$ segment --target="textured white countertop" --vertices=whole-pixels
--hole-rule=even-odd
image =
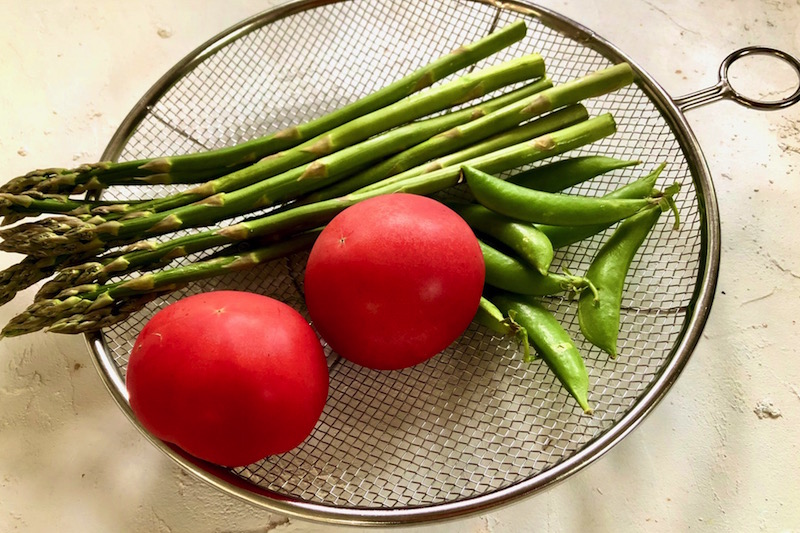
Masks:
[[[669,395],[631,435],[591,466],[545,492],[487,514],[420,528],[425,531],[491,532],[546,531],[800,531],[800,369],[797,312],[800,307],[800,238],[797,231],[800,191],[800,107],[766,113],[749,110],[727,100],[686,114],[707,157],[719,198],[722,227],[722,265],[714,306],[699,346]],[[38,334],[0,341],[0,531],[151,532],[208,532],[321,531],[333,528],[273,515],[222,494],[181,471],[138,433],[107,394],[81,337]],[[187,1],[112,0],[0,0],[0,158],[6,179],[35,168],[95,161],[125,114],[161,74],[200,43],[235,22],[278,3],[272,0]],[[761,43],[800,55],[800,0],[682,0],[666,3],[637,0],[547,1],[544,5],[582,22],[632,56],[674,96],[714,84],[719,61],[735,48]],[[792,80],[781,75],[753,91],[769,97],[773,89],[786,91]],[[2,323],[24,307],[24,295],[0,309]],[[18,258],[2,253],[0,267],[11,265]]]

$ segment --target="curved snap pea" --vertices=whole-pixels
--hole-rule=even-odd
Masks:
[[[535,225],[538,229],[548,237],[554,249],[558,249],[575,243],[593,236],[610,227],[614,223],[604,223],[599,225],[578,226]],[[655,184],[666,163],[662,163],[651,173],[636,180],[605,195],[604,198],[642,198],[652,195]]]
[[[540,303],[522,297],[506,294],[498,294],[492,298],[502,313],[513,314],[516,321],[527,331],[530,342],[564,387],[578,403],[585,413],[592,414],[588,401],[589,377],[583,359],[569,334],[552,314]]]
[[[510,316],[505,316],[497,307],[497,306],[484,296],[482,296],[475,316],[474,321],[503,336],[510,335],[514,335],[523,348],[525,362],[531,362],[534,358],[531,354],[526,330],[522,327]]]
[[[623,219],[654,203],[653,199],[613,199],[575,195],[570,195],[542,192],[515,185],[468,166],[463,166],[462,170],[471,191],[479,203],[496,212],[524,221],[544,224],[573,226],[612,223]]]
[[[480,205],[474,204],[459,204],[453,203],[448,205],[465,220],[472,229],[485,234],[504,244],[516,252],[527,263],[538,270],[542,275],[546,275],[554,256],[553,248],[548,238],[533,225],[518,221],[491,211]]]
[[[556,294],[566,291],[578,293],[588,288],[593,292],[593,287],[587,279],[567,274],[561,275],[553,272],[543,275],[537,271],[529,268],[520,261],[502,252],[479,240],[485,263],[485,283],[493,287],[520,294],[543,296]]]
[[[542,165],[509,177],[507,181],[520,186],[546,192],[558,192],[611,171],[637,165],[642,162],[637,160],[624,160],[605,156],[591,155],[570,158]]]
[[[614,358],[617,356],[617,341],[620,325],[621,303],[625,280],[634,256],[655,225],[666,205],[654,206],[623,221],[605,243],[599,249],[586,274],[597,289],[596,295],[581,294],[578,305],[578,317],[581,330],[585,338]],[[674,210],[671,194],[678,190],[676,186],[671,192],[665,191],[665,199]]]

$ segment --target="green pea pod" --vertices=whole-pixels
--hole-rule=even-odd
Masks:
[[[624,160],[605,156],[591,155],[589,156],[575,157],[541,165],[508,178],[508,182],[524,187],[546,192],[558,192],[611,171],[641,164],[639,160]]]
[[[501,335],[508,335],[512,333],[512,323],[506,319],[505,315],[488,299],[482,296],[480,300],[478,309],[474,318],[476,322]]]
[[[464,219],[472,229],[487,235],[504,244],[514,251],[527,263],[538,270],[542,275],[546,275],[554,256],[553,248],[548,238],[533,225],[527,224],[496,213],[476,204],[459,204],[453,203],[448,205]]]
[[[587,370],[582,357],[569,334],[549,311],[539,303],[522,297],[508,294],[497,294],[492,299],[503,313],[512,314],[517,322],[527,331],[529,341],[567,391],[573,396],[585,413],[591,414],[592,410],[588,402],[589,379]]]
[[[503,336],[510,335],[514,335],[523,348],[524,358],[526,362],[531,362],[534,358],[531,353],[526,330],[515,321],[512,316],[506,316],[486,297],[482,296],[475,316],[474,321]]]
[[[576,226],[612,223],[628,217],[655,202],[651,199],[611,199],[596,197],[550,193],[529,189],[508,182],[468,166],[463,166],[462,170],[471,191],[479,203],[496,212],[521,220],[542,224]]]
[[[541,232],[546,235],[554,249],[565,247],[595,235],[610,227],[613,223],[605,223],[597,225],[580,226],[535,225]],[[653,172],[605,195],[604,198],[615,198],[619,199],[634,198],[644,198],[652,195],[655,183],[667,163],[662,163]]]
[[[562,275],[551,272],[545,275],[528,267],[520,261],[492,247],[484,242],[479,241],[483,256],[486,269],[485,283],[493,287],[520,294],[543,296],[556,294],[566,291],[578,293],[588,288],[593,292],[593,287],[587,279],[566,273]]]
[[[605,243],[600,247],[585,276],[590,279],[597,290],[596,296],[585,293],[580,296],[578,307],[579,325],[585,338],[614,358],[617,356],[617,341],[620,325],[621,303],[625,280],[634,256],[654,227],[662,212],[668,205],[664,204],[660,206],[654,206],[623,221]],[[674,209],[671,197],[677,190],[677,185],[670,191],[665,191],[665,200]]]

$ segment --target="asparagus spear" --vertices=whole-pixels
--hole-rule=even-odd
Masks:
[[[460,125],[431,139],[397,155],[378,166],[365,171],[364,175],[353,178],[354,181],[361,180],[365,183],[372,183],[386,176],[398,174],[416,165],[417,161],[430,159],[451,153],[454,149],[465,147],[496,133],[504,131],[525,121],[556,109],[617,90],[633,82],[633,72],[628,64],[623,63],[590,74],[553,87],[526,99],[514,103],[492,114],[467,124]]]
[[[141,235],[154,235],[196,225],[206,225],[235,215],[252,211],[296,196],[324,185],[321,179],[329,176],[328,162],[316,161],[304,167],[300,166],[329,154],[333,157],[337,151],[405,122],[481,96],[487,92],[516,82],[543,74],[543,59],[537,54],[531,54],[465,76],[357,119],[286,151],[266,158],[239,171],[175,195],[139,205],[139,209],[148,209],[152,204],[185,206],[157,213],[132,213],[118,220],[107,220],[101,214],[84,221],[59,217],[22,225],[11,231],[2,232],[3,250],[41,256],[80,252],[104,248],[107,242],[123,243]],[[366,150],[363,143],[345,156],[339,156],[338,161],[347,159],[350,166],[368,161],[379,153],[372,144]],[[378,142],[382,142],[385,149],[394,150],[398,142],[382,136]],[[281,173],[278,179],[266,180]],[[397,134],[397,129],[387,134]]]
[[[371,197],[398,192],[421,194],[432,194],[456,184],[460,178],[460,167],[450,167],[365,192],[303,206],[224,228],[197,233],[162,243],[155,243],[148,249],[120,256],[115,264],[104,265],[103,269],[111,273],[129,271],[132,266],[138,266],[248,239],[260,238],[285,232],[293,233],[319,228],[348,206]],[[39,300],[11,321],[1,334],[5,336],[20,335],[48,327],[53,331],[71,333],[101,328],[120,313],[113,310],[124,308],[129,312],[134,311],[140,295],[149,290],[164,291],[181,285],[186,280],[181,269],[170,269],[122,282],[131,293],[110,293],[110,288],[122,287],[119,283],[104,287],[93,284],[62,289],[57,297]],[[588,144],[613,133],[616,128],[613,118],[606,114],[530,141],[509,147],[468,161],[469,165],[487,172],[498,173]],[[111,319],[91,313],[109,306],[113,312]],[[134,300],[125,299],[128,294],[134,294]]]
[[[0,337],[16,336],[48,327],[48,331],[73,334],[97,330],[123,320],[157,296],[163,295],[178,289],[193,281],[254,267],[280,257],[284,257],[305,249],[310,248],[321,230],[315,229],[271,245],[243,253],[224,256],[179,267],[104,286],[88,285],[65,290],[55,298],[39,301],[30,306],[27,314],[18,315],[0,332]]]
[[[366,163],[363,157],[350,157],[354,150],[341,155],[354,164],[359,163],[364,164],[422,141],[458,125],[476,119],[519,100],[535,94],[552,86],[551,80],[545,77],[523,87],[473,106],[409,124],[383,134],[380,139],[374,138],[356,146],[359,153],[365,151],[368,156]],[[124,217],[130,217],[137,213],[158,212],[158,205],[148,208],[153,202],[141,201],[121,203],[117,201],[88,201],[71,199],[64,195],[45,195],[36,191],[32,191],[19,195],[12,195],[8,193],[0,193],[0,215],[14,215],[32,216],[44,213],[62,213],[74,216],[86,215],[84,219],[92,218],[88,214],[100,215],[105,221],[117,220]],[[341,168],[339,172],[347,172],[347,168]],[[302,186],[313,185],[313,181]],[[162,209],[169,204],[161,204]]]
[[[75,194],[105,186],[104,179],[119,180],[127,177],[142,178],[144,182],[177,183],[175,176],[215,170],[209,177],[226,174],[239,167],[248,165],[262,158],[294,146],[364,115],[385,107],[423,89],[444,78],[497,52],[522,39],[526,33],[526,24],[521,21],[517,21],[483,38],[462,46],[391,84],[318,119],[234,146],[200,153],[116,163],[104,162],[81,166],[74,169],[43,169],[15,178],[1,188],[0,192],[19,194],[30,189],[56,193]]]
[[[0,275],[0,306],[12,300],[17,292],[34,284],[50,275],[56,270],[57,266],[54,258],[46,258],[42,259],[31,257],[26,257],[20,262],[4,270]]]
[[[374,184],[358,189],[360,191],[367,191],[429,172],[458,164],[476,157],[546,134],[583,121],[589,117],[584,105],[579,104],[567,107],[520,127],[498,135],[459,151],[451,153],[422,165],[407,170]]]
[[[147,202],[138,207],[138,211],[146,210],[160,212],[180,207],[213,195],[236,190],[312,162],[320,157],[331,154],[400,125],[428,115],[477,98],[517,82],[542,77],[544,73],[544,62],[539,54],[530,54],[468,74],[444,84],[427,90],[346,123],[308,140],[288,150],[271,155],[247,167],[177,194]]]
[[[586,116],[585,109],[579,104],[544,117],[523,127],[495,137],[449,157],[442,158],[433,164],[427,164],[397,176],[389,178],[380,183],[387,185],[412,177],[463,162],[562,128],[584,120]],[[118,255],[61,270],[54,279],[44,285],[37,295],[36,299],[53,297],[66,287],[106,281],[113,274],[121,272],[120,268],[124,264],[123,272],[138,269],[146,263],[139,262],[137,257],[148,257],[140,251],[141,245],[134,245],[132,250],[133,256],[123,254],[121,259]],[[323,190],[324,196],[317,197],[316,201],[332,199],[330,192],[338,183]],[[290,203],[289,209],[295,209],[301,205],[307,205],[311,202]],[[190,247],[191,251],[183,250],[181,255],[198,251]],[[155,244],[143,245],[149,252]],[[345,191],[341,196],[348,194],[353,191]],[[151,263],[161,267],[161,262]],[[205,244],[199,250],[206,249]]]
[[[15,297],[18,292],[27,288],[38,282],[51,276],[60,269],[71,268],[75,265],[81,265],[93,257],[91,254],[78,254],[53,257],[38,258],[30,256],[26,257],[18,263],[7,268],[0,273],[0,305],[4,305]]]
[[[550,86],[550,81],[545,78],[541,80],[472,107],[423,121],[417,133],[423,137],[433,132],[442,131],[456,123],[475,119],[518,99],[533,94]],[[46,269],[32,266],[42,264],[41,260],[35,257],[25,264],[34,270],[23,277],[16,276],[16,268],[7,273],[11,283],[0,283],[0,305],[12,299],[15,293],[35,283],[52,275],[68,256],[50,256]],[[36,298],[49,297],[55,288],[90,282],[78,280],[99,280],[94,271],[73,267],[60,270],[53,281],[46,283]],[[95,202],[99,210],[106,211],[110,209],[107,203]],[[93,262],[97,265],[110,262],[115,258],[112,257],[99,262]],[[75,211],[85,211],[83,205],[75,207]],[[404,128],[417,130],[416,126],[409,125]],[[4,279],[5,272],[0,272],[0,280]],[[397,133],[392,133],[393,139],[397,137]],[[34,209],[36,204],[29,206]]]
[[[130,251],[101,264],[86,267],[80,277],[72,280],[74,284],[81,284],[138,269],[146,265],[157,264],[214,247],[266,236],[279,236],[323,225],[345,208],[360,201],[383,193],[402,192],[412,192],[418,194],[429,194],[444,189],[458,182],[461,169],[455,165],[425,174],[413,176],[401,182],[394,181],[385,187],[296,207],[222,228],[207,230],[160,243],[146,241],[133,246]],[[610,114],[604,114],[553,133],[462,162],[467,165],[492,173],[499,173],[585,145],[614,133],[616,126]],[[53,292],[61,291],[68,286],[65,282]]]
[[[384,176],[385,172],[371,172],[383,165],[379,165],[309,195],[299,201],[299,203],[308,203],[345,195],[357,190],[367,190],[459,163],[539,136],[578,123],[588,118],[588,113],[582,105],[576,104],[564,108],[516,128],[497,135],[459,151],[451,153],[431,162],[427,162],[427,155],[418,154],[418,156],[405,158],[405,163],[409,164],[413,161],[417,163],[417,167],[393,176]],[[451,137],[453,150],[461,144],[459,137]],[[420,145],[402,153],[413,152]],[[443,152],[446,148],[442,144]],[[380,181],[374,182],[379,177]]]
[[[121,206],[119,201],[87,200],[73,199],[61,194],[46,194],[35,191],[29,191],[22,194],[0,193],[0,216],[19,218],[31,217],[46,213],[61,213],[74,216],[88,215],[95,210],[101,212],[108,211],[112,212],[122,209],[120,208],[135,210],[137,205],[142,204],[145,200],[129,201]]]
[[[424,169],[418,164],[449,153],[452,161],[459,162],[468,157],[478,155],[467,152],[458,155],[451,152],[464,146],[468,146],[497,132],[505,130],[521,123],[528,119],[571,104],[616,90],[633,82],[633,72],[628,64],[619,64],[546,90],[527,99],[521,100],[471,123],[456,127],[364,171],[317,193],[313,193],[302,201],[306,203],[333,197],[363,188],[368,189],[385,178],[394,175],[399,179],[410,177],[404,171],[416,166],[416,172],[420,173]]]

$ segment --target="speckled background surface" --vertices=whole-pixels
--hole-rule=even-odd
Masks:
[[[666,398],[634,432],[595,464],[546,492],[487,514],[418,528],[425,531],[494,532],[545,531],[800,531],[800,372],[797,313],[800,308],[800,241],[796,229],[800,196],[800,107],[767,113],[752,111],[726,101],[687,114],[706,155],[719,197],[722,226],[722,265],[714,307],[701,341],[683,374]],[[143,438],[118,409],[102,385],[82,338],[38,334],[0,341],[0,531],[252,532],[345,530],[272,515],[220,493],[181,471]],[[89,0],[79,3],[58,0],[0,1],[0,154],[6,179],[38,167],[95,161],[125,114],[161,74],[201,42],[237,21],[278,3],[270,0],[187,2]],[[800,1],[716,0],[659,3],[633,0],[540,3],[582,22],[632,56],[674,96],[713,84],[720,59],[737,47],[755,44],[771,45],[800,56]],[[734,73],[749,93],[769,98],[791,89],[794,80],[783,68],[746,68]],[[3,322],[23,308],[24,296],[0,309]],[[12,264],[18,258],[2,253],[0,267]],[[775,75],[771,81],[753,79],[752,73]]]

